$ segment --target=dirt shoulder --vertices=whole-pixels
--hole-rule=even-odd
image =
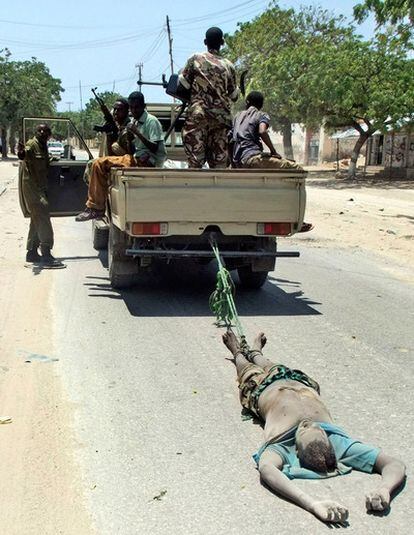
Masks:
[[[322,180],[311,180],[307,181],[307,202],[306,221],[312,222],[315,227],[311,232],[295,236],[294,241],[316,247],[328,247],[332,245],[343,248],[364,250],[377,256],[379,265],[399,278],[414,282],[412,268],[414,261],[414,182],[373,182],[365,181],[351,182],[332,179]]]
[[[54,312],[51,308],[49,298],[53,289],[53,277],[57,275],[51,271],[38,273],[24,267],[25,245],[27,221],[23,219],[18,205],[16,176],[18,169],[9,162],[0,162],[0,183],[8,183],[7,188],[0,196],[0,211],[2,222],[0,238],[0,417],[11,417],[11,423],[0,425],[0,455],[2,459],[0,522],[0,532],[9,535],[28,533],[35,535],[76,534],[85,534],[93,533],[90,520],[83,501],[81,476],[73,456],[78,446],[73,436],[72,408],[63,389],[59,375],[59,361],[52,360],[58,353],[53,346],[53,334]]]

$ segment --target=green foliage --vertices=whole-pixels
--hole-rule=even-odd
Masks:
[[[60,94],[63,90],[61,86],[61,81],[51,75],[46,65],[33,57],[26,61],[12,61],[10,52],[6,49],[0,52],[0,126],[4,132],[9,128],[13,131],[19,131],[21,116],[39,115],[50,115],[55,112],[56,104],[60,99]]]
[[[251,22],[241,24],[233,36],[226,36],[226,54],[240,70],[249,69],[249,82],[247,90],[261,90],[265,95],[265,108],[270,114],[273,128],[283,133],[288,139],[292,123],[301,123],[309,127],[319,126],[324,116],[324,103],[321,99],[317,83],[317,76],[313,69],[314,62],[322,64],[329,61],[332,51],[345,41],[353,38],[353,28],[345,25],[344,17],[333,17],[329,12],[318,7],[303,7],[298,11],[291,9],[283,9],[274,2],[270,8]],[[285,153],[290,149],[285,142]]]
[[[78,128],[86,138],[92,138],[96,137],[96,132],[92,130],[95,124],[102,125],[104,122],[104,118],[96,99],[92,96],[86,104],[83,112],[80,112],[80,119]],[[109,110],[111,110],[116,100],[122,97],[119,93],[108,91],[99,94],[99,95],[105,103]]]
[[[407,17],[412,25],[414,21],[414,2],[411,0],[365,0],[362,4],[357,4],[354,8],[354,17],[360,22],[366,19],[371,11],[374,13],[376,20],[379,25],[383,25],[389,22],[392,24],[396,24],[401,22]]]
[[[400,125],[402,119],[412,118],[414,110],[414,75],[413,60],[408,57],[407,43],[395,37],[391,30],[379,33],[370,41],[364,41],[342,17],[335,17],[319,8],[282,9],[274,3],[267,11],[249,23],[241,24],[235,34],[226,38],[228,55],[240,70],[248,67],[250,78],[249,89],[261,90],[265,95],[265,108],[271,113],[273,128],[285,132],[284,127],[296,122],[312,128],[323,123],[334,126],[354,125],[361,135],[360,146],[355,147],[357,153],[368,136],[378,129],[383,130]],[[366,134],[360,124],[365,124]]]

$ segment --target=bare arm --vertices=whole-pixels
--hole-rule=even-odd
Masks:
[[[153,142],[149,141],[146,137],[142,135],[138,128],[133,124],[131,124],[126,127],[130,131],[139,138],[149,151],[155,154],[157,151],[159,142]]]
[[[312,513],[323,522],[341,523],[345,522],[348,516],[348,512],[347,508],[331,500],[316,500],[304,492],[291,480],[281,471],[283,464],[282,458],[275,452],[271,451],[265,451],[260,458],[259,469],[262,480],[272,489],[277,493],[292,501],[293,503]]]
[[[402,462],[381,452],[380,452],[377,458],[374,469],[376,472],[381,474],[381,482],[378,488],[373,492],[369,493],[366,497],[366,506],[368,511],[383,511],[388,509],[391,499],[391,494],[404,480],[406,471],[405,466]]]
[[[267,123],[263,122],[262,121],[259,125],[259,134],[262,140],[266,145],[269,149],[272,156],[274,156],[278,158],[282,157],[277,153],[275,149],[268,133],[268,127]]]

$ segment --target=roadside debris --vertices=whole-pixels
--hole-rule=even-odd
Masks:
[[[10,417],[0,416],[0,425],[3,424],[8,424],[12,423],[12,418]]]
[[[161,501],[164,496],[166,495],[167,491],[168,490],[161,490],[161,492],[157,495],[152,498],[152,501]]]
[[[24,350],[20,350],[19,353],[23,356],[25,357],[25,363],[30,363],[36,361],[48,363],[51,362],[55,362],[59,361],[59,359],[54,357],[50,357],[46,355],[34,353],[31,353]]]

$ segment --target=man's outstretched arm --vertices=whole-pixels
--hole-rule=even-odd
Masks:
[[[342,523],[346,521],[348,517],[348,512],[347,508],[331,500],[316,500],[297,487],[294,482],[287,477],[281,470],[283,466],[282,458],[275,452],[269,451],[265,451],[262,455],[259,462],[259,470],[262,480],[272,489],[277,493],[290,500],[299,506],[315,515],[316,517],[325,522]]]
[[[391,499],[392,492],[404,481],[406,470],[404,463],[381,452],[380,452],[377,458],[374,469],[376,472],[381,474],[381,482],[377,489],[366,496],[366,506],[368,511],[384,511],[388,509]]]

